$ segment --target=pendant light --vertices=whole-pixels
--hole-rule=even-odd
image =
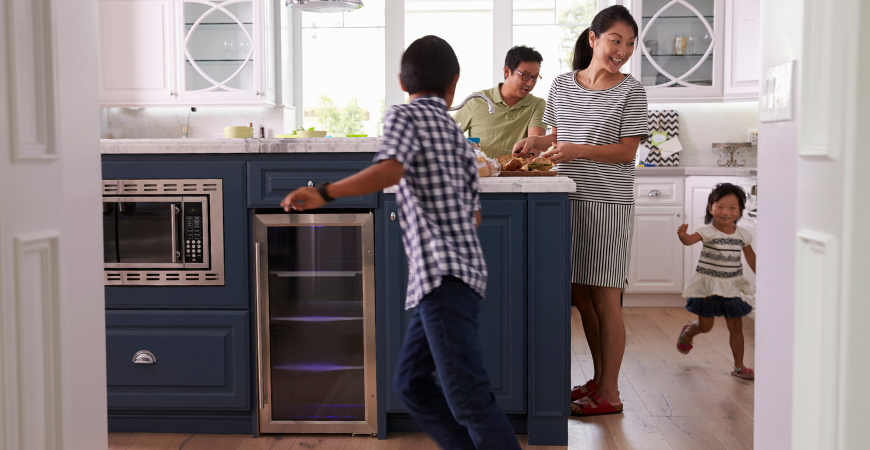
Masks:
[[[332,13],[353,11],[363,7],[362,0],[287,0],[286,5],[296,10],[307,12]]]

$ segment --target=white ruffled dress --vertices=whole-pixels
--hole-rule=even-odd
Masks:
[[[742,254],[743,248],[751,245],[752,237],[748,230],[737,226],[734,234],[726,234],[718,230],[712,225],[705,225],[695,231],[701,235],[703,247],[696,270],[683,291],[683,298],[704,298],[714,296],[729,298],[739,298],[744,294],[752,294],[751,285],[743,275]]]

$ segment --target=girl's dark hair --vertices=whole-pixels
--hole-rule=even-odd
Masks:
[[[595,36],[600,37],[616,23],[623,23],[630,26],[633,29],[634,37],[638,37],[638,26],[628,9],[620,5],[614,5],[600,11],[594,18],[590,27],[585,29],[577,40],[574,49],[573,66],[573,70],[582,70],[588,67],[592,60],[593,54],[593,50],[589,43],[589,38],[590,30]]]
[[[735,225],[739,221],[742,216],[745,207],[746,195],[744,189],[739,186],[734,185],[730,183],[722,183],[717,185],[709,195],[708,200],[705,217],[705,224],[709,224],[713,222],[713,216],[711,212],[712,204],[729,195],[733,195],[736,196],[739,205],[740,215],[735,222]]]
[[[409,94],[414,94],[420,92],[434,92],[441,96],[445,95],[447,87],[460,72],[458,60],[452,47],[443,39],[433,35],[428,35],[414,41],[402,55],[400,76],[403,84]]]

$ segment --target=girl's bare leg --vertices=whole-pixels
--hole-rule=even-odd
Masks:
[[[601,365],[601,352],[599,334],[599,321],[592,302],[591,293],[588,285],[572,284],[571,291],[572,303],[577,308],[581,315],[584,331],[593,361],[594,371],[593,381],[600,383]]]
[[[698,316],[698,321],[692,323],[683,335],[683,343],[687,345],[691,344],[695,335],[709,332],[714,324],[714,318],[710,317],[704,317]]]
[[[618,378],[625,350],[626,336],[620,302],[621,289],[595,286],[590,287],[593,306],[598,320],[601,357],[601,368],[597,392],[615,406],[621,403],[618,386]]]
[[[730,333],[730,344],[734,359],[734,366],[737,368],[745,368],[743,359],[744,357],[744,345],[743,324],[742,317],[727,319],[725,320]]]

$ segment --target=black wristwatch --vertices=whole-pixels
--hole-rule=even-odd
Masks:
[[[328,195],[326,187],[331,183],[327,182],[323,182],[315,185],[315,188],[326,203],[332,202],[335,199]]]

